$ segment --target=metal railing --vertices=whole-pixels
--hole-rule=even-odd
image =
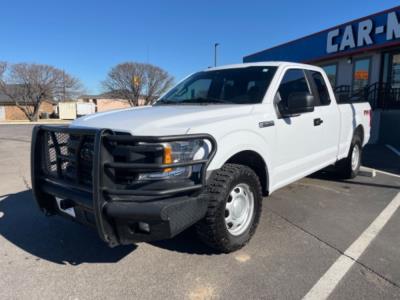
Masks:
[[[368,101],[373,109],[381,108],[382,109],[400,109],[400,88],[394,88],[389,84],[382,82],[375,82],[375,83],[368,85],[360,90],[352,91],[350,85],[343,85],[337,86],[334,90],[338,103],[343,103],[363,101]]]

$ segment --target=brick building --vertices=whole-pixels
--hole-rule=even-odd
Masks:
[[[105,94],[95,95],[83,95],[78,98],[78,102],[85,102],[94,103],[96,107],[96,112],[101,112],[116,109],[120,109],[127,108],[131,107],[129,103],[126,99],[122,99],[115,97],[112,95],[108,93],[103,93]],[[145,105],[145,101],[143,98],[139,98],[139,106]]]
[[[28,119],[24,112],[6,95],[0,93],[0,121],[24,120],[28,120]],[[54,101],[46,100],[42,102],[39,111],[39,116],[44,114],[50,115],[54,112],[56,103]]]

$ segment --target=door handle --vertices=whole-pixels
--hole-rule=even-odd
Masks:
[[[317,118],[313,120],[314,122],[314,126],[318,126],[322,124],[323,122],[324,121],[320,118]]]

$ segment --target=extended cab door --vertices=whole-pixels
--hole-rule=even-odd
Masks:
[[[337,103],[336,103],[332,89],[329,89],[330,84],[327,77],[321,72],[316,70],[308,70],[307,73],[309,79],[315,96],[315,109],[319,113],[322,122],[320,126],[323,133],[320,140],[320,143],[323,148],[321,154],[321,160],[327,165],[334,163],[337,158],[338,148],[340,136],[340,114]]]
[[[297,68],[290,68],[285,71],[282,78],[275,96],[274,103],[277,115],[276,126],[276,142],[274,152],[274,163],[273,180],[274,188],[278,188],[284,185],[307,175],[318,169],[323,162],[323,153],[325,149],[325,145],[320,141],[323,137],[322,114],[318,106],[311,112],[297,114],[289,117],[282,116],[280,107],[285,106],[291,94],[306,93],[313,95],[313,89],[305,70]]]

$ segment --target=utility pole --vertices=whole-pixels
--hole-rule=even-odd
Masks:
[[[217,48],[219,45],[219,43],[215,43],[214,46],[214,65],[216,68],[217,64]]]
[[[64,68],[62,72],[62,76],[63,80],[62,78],[63,84],[63,102],[65,102],[66,98],[66,92],[65,77],[65,72]]]

